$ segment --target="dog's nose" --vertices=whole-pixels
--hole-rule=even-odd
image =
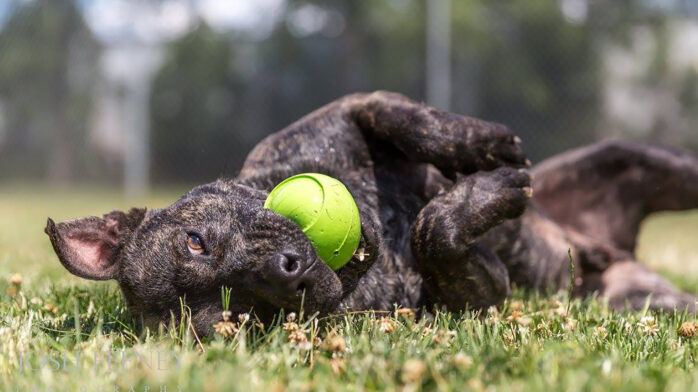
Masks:
[[[300,298],[307,287],[307,279],[303,276],[308,267],[298,254],[294,252],[287,251],[274,254],[270,261],[268,278],[278,294],[290,299],[296,296]]]

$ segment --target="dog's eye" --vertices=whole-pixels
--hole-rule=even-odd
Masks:
[[[198,255],[204,254],[205,251],[203,242],[199,236],[195,234],[190,233],[187,237],[187,245],[189,250],[191,254]]]

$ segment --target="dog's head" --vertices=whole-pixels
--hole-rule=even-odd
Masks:
[[[253,311],[258,317],[268,320],[282,308],[295,311],[303,305],[304,311],[325,313],[334,310],[339,306],[344,286],[338,275],[318,258],[309,240],[293,222],[262,207],[268,193],[223,180],[195,188],[169,207],[158,210],[134,209],[128,212],[114,211],[101,218],[89,217],[56,224],[49,219],[46,231],[61,262],[71,273],[84,278],[98,280],[117,279],[132,313],[150,322],[168,320],[171,313],[180,314],[180,297],[191,310],[192,319],[197,332],[208,333],[214,322],[220,321],[223,308],[221,292],[223,286],[231,289],[230,310],[234,313]]]

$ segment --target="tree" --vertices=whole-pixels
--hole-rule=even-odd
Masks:
[[[471,1],[457,2],[454,7],[454,54],[457,86],[453,87],[453,91],[471,91],[472,97],[463,101],[456,100],[454,110],[471,113],[486,119],[506,124],[523,139],[527,153],[536,160],[571,147],[592,141],[600,107],[600,54],[591,27],[584,23],[570,23],[563,17],[558,3],[545,0],[519,0],[515,1]],[[464,75],[457,70],[469,70]]]
[[[11,16],[0,34],[0,96],[5,114],[6,140],[0,148],[4,163],[0,167],[0,176],[11,177],[18,175],[49,178],[53,182],[64,182],[70,179],[76,170],[85,167],[88,159],[86,146],[87,119],[90,111],[91,85],[95,77],[99,47],[84,23],[81,14],[72,0],[39,0],[23,5],[15,5]]]
[[[160,181],[189,182],[200,182],[225,173],[227,167],[238,167],[244,158],[239,152],[240,136],[236,120],[241,110],[236,101],[236,80],[231,43],[226,37],[215,34],[203,21],[197,28],[167,46],[164,63],[154,80],[151,96],[152,167],[153,177]]]

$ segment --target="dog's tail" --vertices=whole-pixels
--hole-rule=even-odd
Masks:
[[[607,141],[564,153],[548,159],[534,167],[534,203],[552,219],[561,225],[569,227],[589,237],[630,252],[634,250],[641,221],[650,213],[665,210],[680,210],[698,208],[698,157],[682,150],[613,141]]]

